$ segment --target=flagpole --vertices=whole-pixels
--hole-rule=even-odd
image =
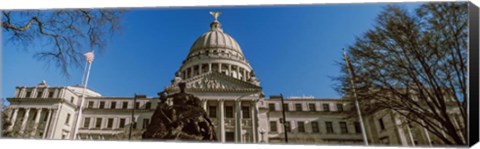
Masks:
[[[285,108],[284,103],[284,99],[283,94],[280,94],[281,98],[282,115],[283,119],[283,125],[284,131],[285,143],[288,143],[288,135],[286,123]]]
[[[86,74],[84,87],[82,93],[81,103],[80,104],[79,111],[76,122],[74,129],[75,128],[73,136],[73,140],[76,140],[80,123],[80,120],[82,116],[83,108],[85,97],[85,93],[87,88],[89,76],[92,64],[92,61],[88,60],[88,58],[87,57],[88,67],[87,74]],[[92,51],[92,55],[93,53],[95,51]]]
[[[350,82],[352,87],[352,91],[355,99],[355,103],[361,127],[363,140],[364,140],[364,144],[368,146],[368,142],[367,138],[364,124],[363,119],[359,105],[358,98],[356,92],[356,88],[354,83],[355,77],[354,70],[353,72],[353,67],[352,67],[347,55],[347,54],[343,49],[344,55],[344,56],[350,76]]]
[[[85,74],[87,70],[88,61],[86,61],[85,64],[84,70],[82,76],[82,80],[81,85],[84,85],[85,81],[84,83],[85,79]]]

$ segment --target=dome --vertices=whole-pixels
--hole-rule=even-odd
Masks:
[[[222,30],[221,24],[218,20],[219,12],[210,12],[214,17],[213,21],[210,25],[210,29],[199,37],[192,45],[188,54],[182,65],[176,73],[176,78],[189,79],[206,73],[215,72],[221,73],[236,79],[255,82],[256,78],[252,76],[253,72],[252,68],[245,58],[243,53],[237,41]],[[173,79],[172,82],[176,82]]]
[[[225,55],[230,55],[240,60],[244,60],[244,56],[242,51],[239,45],[236,40],[226,33],[223,30],[219,21],[215,17],[215,19],[210,25],[210,30],[202,35],[195,41],[190,49],[187,59],[188,60],[197,56],[202,55],[217,54],[221,53]]]
[[[190,50],[189,56],[199,51],[218,48],[231,50],[243,55],[242,51],[239,45],[236,40],[231,37],[231,36],[219,29],[215,29],[209,31],[205,33],[196,40],[192,46]]]

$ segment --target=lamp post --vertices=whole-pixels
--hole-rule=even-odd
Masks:
[[[134,99],[133,103],[133,107],[131,113],[132,111],[131,120],[132,121],[130,125],[129,136],[129,140],[131,140],[132,132],[134,124],[136,123],[134,115],[135,115],[135,109],[137,108],[136,106],[136,102],[137,98],[146,98],[146,96],[144,95],[137,95],[135,92],[134,96],[133,101]]]
[[[235,134],[235,141],[238,143],[240,143],[242,139],[241,140],[242,136],[241,134],[242,130],[241,125],[241,121],[240,121],[242,116],[241,107],[241,103],[236,103],[235,105],[236,115],[235,130],[237,134]],[[239,97],[235,99],[235,102],[240,102],[241,99],[247,96],[253,95],[254,94],[261,93],[261,91],[256,91],[256,92],[244,94]]]
[[[260,143],[264,143],[265,142],[264,139],[264,135],[265,131],[262,127],[260,130],[261,137],[260,139]]]

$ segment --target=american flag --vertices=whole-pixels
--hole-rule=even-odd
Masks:
[[[89,64],[90,63],[91,64],[93,62],[94,58],[94,53],[92,52],[88,52],[84,54]]]

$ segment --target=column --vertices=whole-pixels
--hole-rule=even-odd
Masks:
[[[425,127],[423,127],[423,131],[426,137],[427,143],[429,146],[432,146],[432,143],[429,133]],[[425,125],[424,121],[422,119],[421,123],[424,125]]]
[[[230,76],[232,76],[232,70],[231,66],[233,66],[229,64],[228,67],[228,71],[227,75]]]
[[[47,90],[48,89],[44,88],[41,93],[41,98],[45,98],[46,96]]]
[[[203,99],[202,106],[203,107],[206,112],[207,110],[207,103],[208,103],[207,99]]]
[[[218,63],[218,72],[221,73],[222,71],[222,63]]]
[[[37,108],[36,118],[35,116],[34,131],[32,133],[34,136],[38,131],[37,130],[40,119],[41,114],[42,110],[40,107],[38,110]]]
[[[235,120],[235,141],[236,143],[240,143],[241,142],[241,138],[242,134],[241,133],[242,127],[241,123],[242,117],[241,106],[241,102],[239,99],[235,101],[235,109],[236,113]]]
[[[412,146],[415,146],[415,144],[411,130],[410,126],[407,122],[407,129],[408,133]]]
[[[59,92],[58,96],[59,95],[58,97],[60,98],[64,98],[65,96],[64,95],[66,88],[65,86],[64,88],[62,88],[57,92]],[[57,90],[58,90],[58,89],[57,88]]]
[[[52,114],[50,122],[51,121],[49,125],[51,125],[49,129],[50,129],[49,132],[50,133],[48,137],[51,139],[54,138],[55,133],[56,129],[55,129],[58,123],[58,120],[61,108],[61,104],[59,104],[58,108],[54,109],[52,109]]]
[[[203,64],[200,64],[199,67],[199,74],[202,74],[204,72],[202,70]]]
[[[11,118],[11,124],[8,128],[9,131],[13,130],[13,128],[15,124],[17,117],[17,116],[19,109],[17,108],[12,112],[14,112],[12,117]]]
[[[224,110],[224,103],[223,99],[220,99],[218,102],[218,112],[220,113],[219,115],[220,121],[219,125],[220,129],[220,140],[221,142],[225,142],[225,127]]]
[[[208,63],[208,72],[211,72],[212,70],[212,64],[210,63]]]
[[[47,114],[47,120],[45,124],[45,127],[43,133],[43,137],[41,138],[46,139],[47,133],[48,133],[48,129],[50,126],[50,121],[52,113],[52,110],[50,109],[48,109]]]
[[[23,132],[26,126],[26,124],[28,120],[29,116],[30,108],[29,108],[27,109],[26,110],[26,111],[24,115],[20,131],[20,133],[24,133]]]
[[[236,70],[237,79],[242,79],[238,76],[240,76],[240,66],[239,68],[237,65]]]
[[[25,95],[26,95],[26,91],[25,87],[23,87],[20,89],[20,93],[19,93],[18,97],[22,98],[26,98]]]
[[[34,98],[36,98],[38,93],[37,92],[37,87],[36,87],[32,90],[31,95],[31,97]]]
[[[407,137],[406,139],[404,128],[403,130],[402,121],[397,115],[392,115],[392,119],[394,123],[396,131],[396,132],[399,138],[399,144],[403,146],[408,146]]]
[[[247,76],[246,69],[243,69],[243,80],[246,81],[247,81]]]
[[[252,133],[252,142],[254,143],[258,142],[257,139],[257,134],[258,134],[257,130],[256,119],[256,112],[255,112],[257,108],[257,101],[255,100],[253,101],[252,102],[250,108],[251,109],[250,114],[251,112],[251,121],[252,131],[251,129]]]

